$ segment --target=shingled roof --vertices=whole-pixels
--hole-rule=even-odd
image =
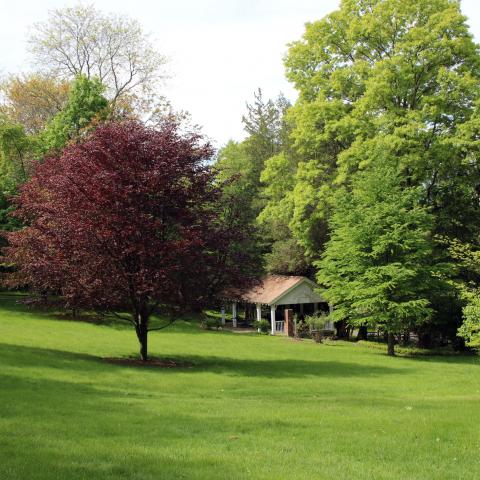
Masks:
[[[307,282],[314,288],[315,284],[307,278],[302,276],[267,275],[260,280],[260,282],[250,289],[241,293],[241,299],[250,303],[273,304],[280,298],[299,284],[303,282]]]

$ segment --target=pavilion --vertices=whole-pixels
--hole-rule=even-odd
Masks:
[[[238,301],[256,305],[256,316],[257,320],[261,320],[262,316],[262,307],[266,306],[270,307],[270,312],[271,334],[283,333],[284,327],[283,311],[277,307],[285,306],[284,310],[288,308],[293,310],[302,317],[305,314],[312,314],[321,311],[329,312],[329,307],[327,302],[317,293],[318,285],[306,277],[302,276],[267,275],[251,288],[236,295],[234,299],[230,299],[232,303],[232,322],[233,328],[237,328],[237,305]],[[222,324],[225,324],[225,308],[222,308]]]

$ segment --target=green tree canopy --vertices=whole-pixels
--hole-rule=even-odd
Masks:
[[[389,150],[398,158],[399,169],[413,185],[426,185],[423,200],[435,208],[436,231],[446,234],[459,229],[468,237],[472,225],[480,226],[477,186],[479,182],[478,168],[467,161],[467,154],[460,141],[462,127],[472,116],[479,97],[479,54],[456,0],[343,0],[339,9],[321,20],[307,25],[303,39],[292,44],[286,59],[287,75],[299,92],[299,99],[291,111],[295,125],[292,135],[304,161],[299,165],[294,193],[294,210],[292,227],[298,239],[315,254],[318,224],[328,221],[331,193],[342,183],[348,183],[352,175],[368,161],[369,142],[374,141],[377,135],[386,136]]]
[[[441,266],[433,264],[431,231],[434,220],[427,208],[419,205],[419,199],[423,193],[419,187],[407,187],[397,171],[395,159],[386,157],[378,150],[376,159],[369,168],[355,177],[351,190],[339,189],[335,196],[335,208],[331,220],[331,235],[321,259],[317,264],[319,270],[318,281],[326,287],[324,295],[334,307],[333,320],[345,320],[351,325],[359,326],[363,325],[378,326],[389,334],[389,353],[393,355],[393,335],[426,322],[432,315],[428,292],[437,284],[435,273]]]
[[[103,96],[104,88],[100,80],[95,78],[89,79],[83,75],[78,75],[72,84],[66,105],[46,126],[45,130],[39,134],[39,148],[42,155],[51,150],[59,151],[65,146],[68,141],[80,134],[82,130],[90,126],[92,122],[105,119],[108,114],[108,100]]]
[[[451,256],[459,262],[461,268],[465,270],[465,274],[459,284],[461,296],[464,303],[463,310],[463,322],[458,332],[461,337],[465,339],[468,346],[480,348],[480,250],[472,244],[467,244],[454,240],[450,245]]]
[[[289,141],[288,134],[288,127],[284,120],[284,114],[289,105],[288,101],[281,95],[275,100],[265,100],[260,88],[254,95],[254,101],[247,104],[247,114],[242,118],[247,135],[246,139],[239,143],[230,141],[219,153],[216,165],[219,180],[224,183],[223,188],[227,197],[236,199],[236,203],[243,207],[237,212],[236,223],[238,227],[250,232],[252,242],[250,246],[252,250],[257,250],[259,256],[270,253],[273,243],[276,239],[279,230],[272,228],[268,220],[257,222],[257,217],[265,206],[270,200],[270,193],[263,193],[279,187],[274,178],[276,172],[272,171],[272,177],[262,173],[267,162],[274,162],[275,155],[283,155]]]

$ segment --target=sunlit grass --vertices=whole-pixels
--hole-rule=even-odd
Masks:
[[[196,322],[186,320],[150,336],[151,354],[191,362],[195,367],[170,369],[128,367],[104,363],[103,357],[134,355],[139,349],[132,329],[117,325],[105,326],[53,318],[47,313],[31,312],[2,296],[0,307],[0,479],[206,479],[479,479],[480,473],[480,364],[477,357],[389,358],[381,351],[351,344],[318,345],[308,341],[296,342],[285,338],[200,330]]]

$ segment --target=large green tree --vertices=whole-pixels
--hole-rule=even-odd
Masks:
[[[286,60],[287,75],[299,92],[299,98],[289,112],[293,127],[291,135],[301,160],[297,165],[291,197],[292,218],[289,225],[296,238],[311,258],[319,258],[330,230],[335,229],[329,218],[337,207],[335,191],[341,188],[348,192],[358,172],[368,167],[380,142],[386,156],[396,158],[395,168],[407,187],[419,187],[418,204],[429,208],[432,218],[432,235],[438,234],[465,242],[474,242],[480,225],[480,172],[478,168],[478,111],[480,87],[480,56],[458,2],[451,0],[343,0],[339,9],[319,21],[307,25],[303,38],[291,45]],[[433,293],[428,295],[433,312],[433,320],[426,332],[418,332],[425,343],[432,334],[454,336],[462,315],[458,298],[453,288]],[[432,254],[437,262],[449,261],[448,253],[433,245]]]
[[[267,268],[271,264],[270,260],[272,247],[280,231],[277,225],[273,226],[268,220],[257,221],[257,217],[270,199],[270,191],[277,188],[277,182],[262,173],[270,159],[285,151],[289,139],[284,114],[289,105],[288,101],[281,95],[275,100],[265,100],[260,89],[254,93],[254,99],[252,103],[247,103],[247,112],[242,118],[247,136],[242,142],[230,142],[220,150],[216,164],[219,179],[223,182],[223,188],[227,198],[236,199],[237,205],[241,205],[236,214],[236,223],[238,227],[250,232],[251,238],[251,250],[257,250],[259,256],[266,254]]]
[[[394,158],[384,157],[379,149],[371,154],[378,157],[364,172],[357,174],[351,189],[342,188],[335,194],[335,209],[330,221],[332,232],[321,259],[317,264],[319,271],[317,279],[326,287],[324,295],[333,306],[333,319],[345,321],[354,326],[370,325],[383,329],[388,335],[388,354],[394,355],[394,335],[423,324],[432,316],[428,292],[438,288],[441,266],[433,264],[431,231],[433,224],[433,218],[426,208],[418,204],[422,193],[422,188],[406,186],[402,176],[398,174]]]
[[[447,235],[454,231],[467,236],[480,225],[477,188],[479,177],[476,165],[466,161],[468,154],[458,141],[461,126],[470,119],[479,96],[479,54],[456,0],[343,0],[339,9],[321,20],[307,25],[303,39],[292,44],[286,59],[287,75],[299,92],[299,99],[291,111],[295,124],[292,135],[304,160],[299,164],[294,192],[294,211],[292,227],[298,239],[315,253],[318,248],[318,236],[311,233],[320,228],[317,224],[328,221],[331,194],[337,185],[347,182],[366,161],[365,152],[379,134],[386,136],[391,150],[399,160],[399,168],[413,185],[426,185],[423,201],[434,207],[436,230]]]

